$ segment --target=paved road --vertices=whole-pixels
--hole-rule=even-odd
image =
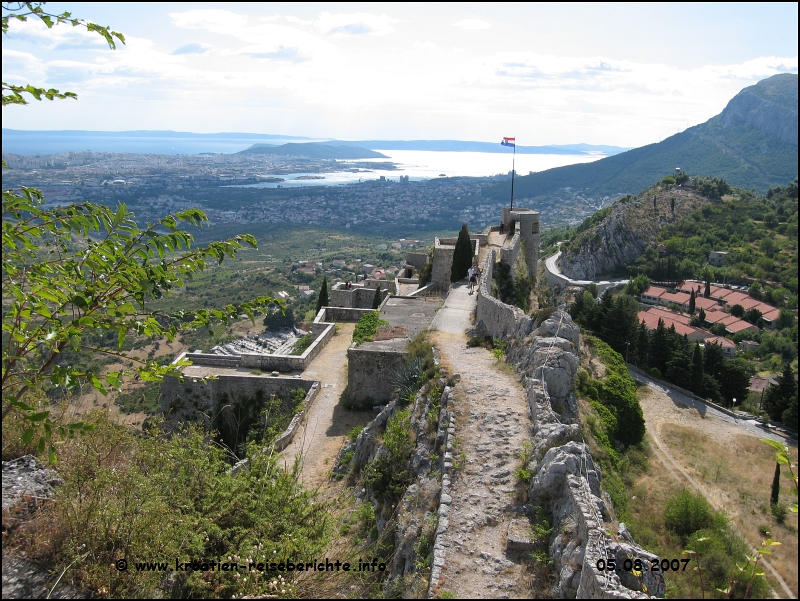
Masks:
[[[797,441],[785,436],[781,432],[765,428],[758,420],[735,418],[706,404],[658,382],[642,374],[631,372],[631,376],[636,380],[644,383],[649,387],[665,394],[674,402],[694,408],[702,417],[712,416],[746,431],[752,435],[779,441],[796,447]]]
[[[560,249],[557,253],[549,257],[545,261],[545,266],[548,273],[567,281],[568,285],[580,286],[585,287],[594,282],[601,291],[609,287],[626,284],[630,281],[627,279],[605,280],[575,280],[570,278],[562,273],[557,263],[561,255]]]

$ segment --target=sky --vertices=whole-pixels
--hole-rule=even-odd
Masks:
[[[551,4],[415,3],[87,3],[51,2],[44,7],[53,13],[65,11],[124,33],[127,43],[112,51],[98,34],[63,24],[48,30],[39,20],[13,21],[2,43],[3,81],[76,92],[78,99],[3,108],[3,127],[18,129],[169,130],[204,133],[239,132],[346,139],[444,139],[496,141],[507,135],[522,145],[590,143],[634,147],[658,141],[717,115],[739,90],[777,73],[797,73],[798,3]]]

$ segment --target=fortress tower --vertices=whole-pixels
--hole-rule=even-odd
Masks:
[[[528,271],[535,283],[539,256],[540,234],[540,216],[538,211],[527,209],[511,209],[505,206],[502,213],[502,222],[507,232],[511,226],[512,222],[515,222],[515,230],[520,236],[520,240],[523,244],[525,249],[525,259]]]

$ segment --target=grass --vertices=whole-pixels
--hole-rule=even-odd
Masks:
[[[660,430],[660,438],[674,459],[699,482],[719,506],[724,507],[727,518],[744,534],[751,545],[760,546],[767,536],[784,544],[774,549],[768,561],[781,575],[793,591],[797,590],[797,547],[797,514],[788,514],[786,526],[776,523],[769,506],[769,496],[775,458],[772,449],[754,437],[742,435],[716,442],[709,434],[677,424],[663,424]],[[663,558],[683,558],[684,545],[694,545],[666,527],[667,507],[676,490],[688,484],[682,477],[679,481],[655,458],[651,458],[649,468],[632,480],[628,488],[628,514],[626,520],[638,544]],[[666,572],[667,597],[680,598],[699,597],[700,585],[697,571],[678,573]],[[703,569],[719,569],[724,560],[716,550],[700,560],[711,563]],[[787,501],[792,497],[788,487],[789,481],[785,479],[781,499]],[[716,541],[713,545],[736,546],[735,539],[728,543]]]
[[[265,558],[267,554],[316,556],[326,548],[333,522],[328,503],[318,497],[316,492],[303,490],[299,480],[299,467],[286,471],[275,455],[264,453],[254,444],[248,449],[252,467],[233,476],[227,456],[221,447],[210,443],[202,427],[193,426],[166,439],[157,429],[141,437],[109,422],[107,415],[97,412],[85,418],[97,427],[93,432],[67,441],[59,450],[59,473],[65,482],[56,489],[55,501],[44,506],[24,528],[4,534],[4,554],[11,549],[33,560],[48,563],[72,585],[100,597],[140,598],[162,595],[163,574],[134,570],[120,572],[108,569],[116,560],[164,562],[216,557]],[[264,596],[270,592],[265,578],[236,579],[233,572],[194,573],[181,582],[188,597]]]
[[[774,515],[769,504],[771,485],[775,467],[775,454],[773,449],[753,436],[740,435],[720,441],[694,429],[674,424],[664,424],[661,429],[661,439],[667,444],[669,451],[715,498],[719,498],[731,518],[753,546],[759,546],[765,537],[759,530],[760,525],[769,524],[772,539],[783,543],[768,560],[796,594],[798,584],[796,567],[798,560],[797,514],[789,513],[782,525]],[[781,503],[796,502],[790,481],[784,478],[781,483]],[[793,462],[797,463],[797,447],[791,450]],[[689,463],[694,463],[694,467],[687,467]]]

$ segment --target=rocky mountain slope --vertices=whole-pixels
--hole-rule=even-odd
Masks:
[[[665,225],[674,223],[687,216],[689,212],[709,202],[708,198],[688,188],[657,185],[636,197],[626,197],[614,204],[607,215],[597,224],[578,235],[567,247],[563,248],[560,264],[563,273],[573,279],[595,279],[599,276],[614,273],[616,266],[632,263],[655,241],[659,232]]]
[[[771,186],[784,184],[797,176],[798,152],[798,76],[794,74],[779,74],[744,89],[731,100],[721,114],[702,124],[690,128],[659,143],[645,146],[591,163],[555,168],[516,179],[516,197],[533,199],[566,187],[581,189],[589,196],[637,193],[655,179],[668,174],[677,166],[687,173],[722,178],[731,184],[764,192]],[[509,194],[509,184],[504,182],[482,193],[504,201]]]

